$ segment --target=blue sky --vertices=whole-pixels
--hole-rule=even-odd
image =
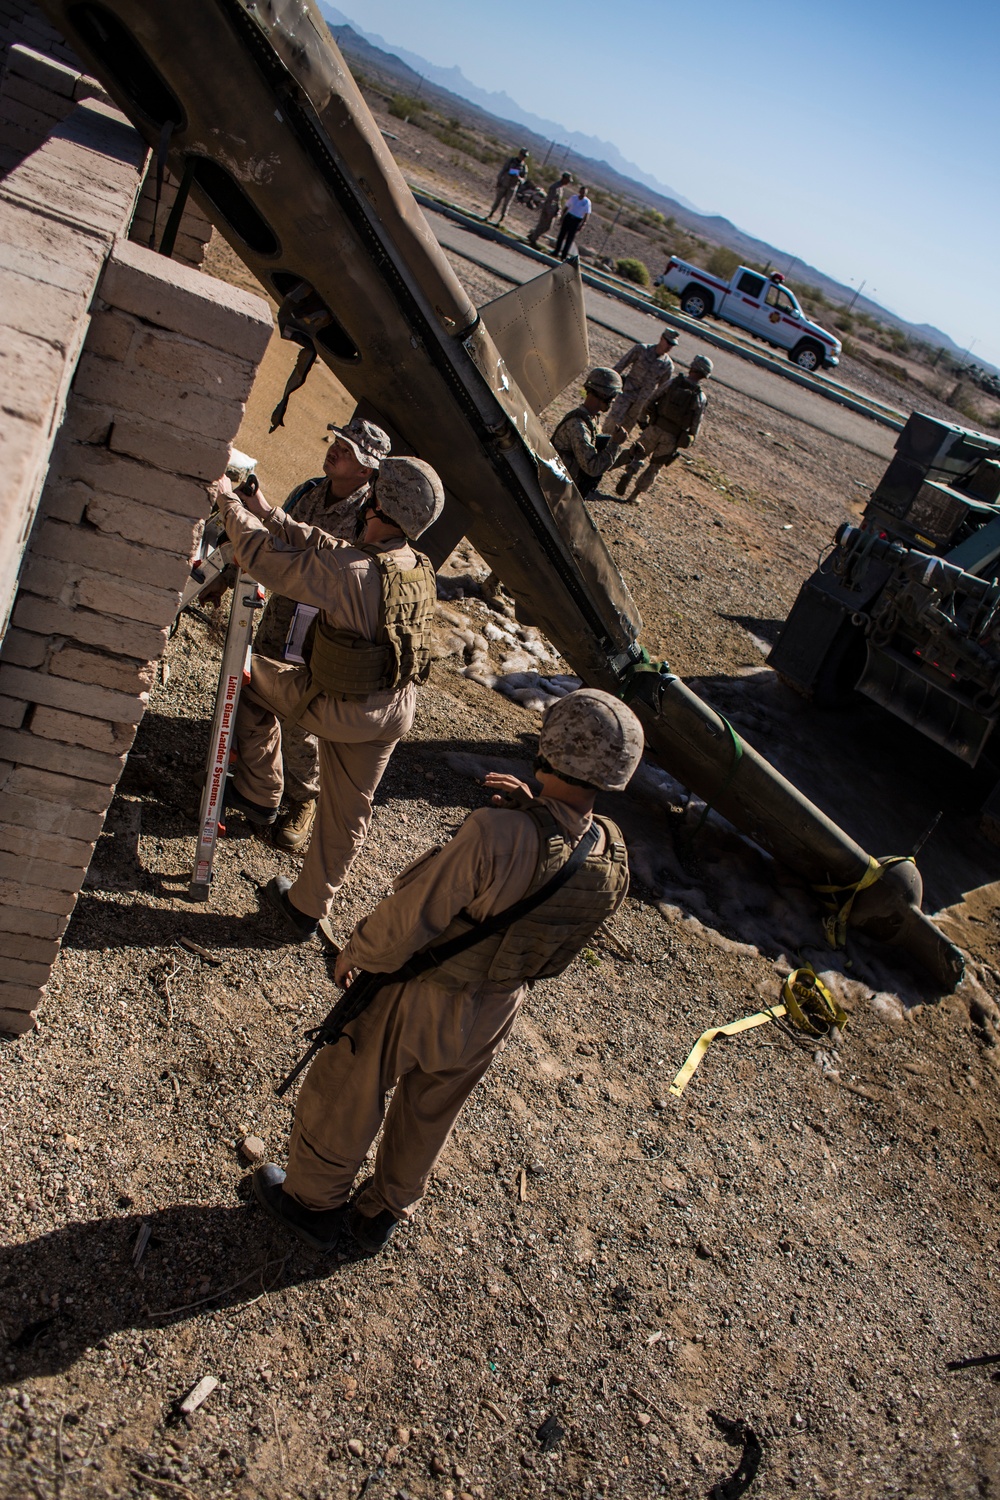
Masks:
[[[360,26],[441,66],[458,65],[473,84],[508,92],[523,108],[613,142],[629,158],[708,212],[716,212],[848,284],[866,279],[865,293],[908,320],[936,325],[977,356],[1000,366],[1000,306],[994,269],[1000,232],[997,155],[1000,132],[1000,6],[973,0],[931,5],[924,0],[816,0],[694,5],[673,0],[546,0],[496,0],[490,6],[452,0],[339,0]]]

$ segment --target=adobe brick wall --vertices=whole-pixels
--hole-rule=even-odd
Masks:
[[[120,113],[98,101],[86,101],[55,126],[48,139],[0,182],[0,630],[6,624],[26,541],[32,526],[55,435],[86,333],[94,293],[111,247],[130,222],[146,163],[145,145]]]
[[[106,265],[23,567],[11,624],[0,652],[0,1031],[18,1032],[30,1027],[148,697],[155,662],[164,649],[202,523],[210,508],[210,482],[223,471],[257,367],[273,330],[270,310],[262,300],[121,240]]]

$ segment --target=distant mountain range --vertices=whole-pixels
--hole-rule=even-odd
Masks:
[[[505,92],[487,91],[470,82],[457,66],[446,68],[435,65],[419,55],[393,45],[377,34],[367,32],[333,6],[320,0],[320,8],[333,29],[347,25],[359,36],[382,52],[390,53],[404,62],[420,76],[450,93],[465,99],[498,119],[522,125],[537,135],[569,147],[577,155],[606,163],[626,178],[641,183],[687,209],[698,213],[696,206],[622,155],[614,144],[579,132],[569,131],[559,123],[536,115],[522,107]]]
[[[326,0],[317,1],[342,52],[394,78],[402,90],[413,91],[425,83],[445,102],[462,103],[497,127],[516,125],[525,132],[530,150],[544,153],[550,142],[569,149],[577,172],[585,171],[588,180],[616,192],[625,192],[711,242],[731,249],[745,260],[790,269],[792,279],[811,285],[835,302],[845,305],[854,299],[855,291],[785,251],[747,234],[722,215],[705,215],[686,199],[625,158],[614,144],[573,131],[525,110],[504,92],[489,92],[471,83],[457,67],[443,68],[404,48],[397,48],[377,34],[365,32]],[[953,339],[932,325],[913,325],[863,295],[854,302],[855,309],[901,329],[908,336],[956,355],[965,351]],[[998,373],[994,367],[982,362],[985,369]]]

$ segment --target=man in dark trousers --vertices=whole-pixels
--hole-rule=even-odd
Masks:
[[[555,702],[543,720],[536,766],[541,792],[536,798],[515,777],[492,773],[485,782],[503,795],[469,815],[450,842],[427,852],[396,877],[394,889],[355,929],[338,958],[334,977],[344,986],[357,971],[393,973],[412,958],[480,924],[549,884],[581,844],[577,865],[559,889],[518,920],[413,979],[384,986],[338,1044],[324,1047],[310,1068],[298,1097],[286,1171],[271,1163],[256,1171],[253,1190],[265,1211],[314,1249],[372,1256],[385,1247],[400,1220],[410,1218],[465,1102],[505,1042],[531,981],[561,974],[623,900],[628,886],[627,856],[620,832],[610,820],[592,815],[598,790],[624,790],[641,758],[644,737],[638,719],[618,698],[587,688]],[[384,1129],[372,1176],[351,1190],[384,1117]]]
[[[562,218],[554,251],[555,255],[565,261],[568,257],[577,235],[585,224],[592,211],[591,201],[587,195],[587,188],[582,184],[570,199]]]

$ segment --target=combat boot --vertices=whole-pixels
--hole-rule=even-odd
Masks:
[[[317,808],[317,799],[313,798],[292,806],[291,810],[278,822],[273,834],[274,845],[290,852],[299,852],[307,845],[310,836]]]
[[[289,893],[293,882],[286,877],[279,875],[272,878],[264,888],[264,897],[267,903],[284,917],[286,931],[291,941],[303,942],[315,938],[318,928],[318,920],[299,910],[290,899]]]
[[[367,1186],[367,1181],[353,1196],[348,1206],[344,1251],[358,1259],[373,1257],[385,1249],[396,1230],[399,1220],[387,1209],[372,1217],[361,1213],[357,1206],[358,1199]]]
[[[327,1210],[312,1210],[303,1206],[283,1190],[286,1173],[275,1164],[269,1163],[257,1169],[252,1180],[254,1193],[258,1202],[268,1215],[313,1249],[328,1253],[336,1250],[343,1236],[348,1210],[346,1205]]]

